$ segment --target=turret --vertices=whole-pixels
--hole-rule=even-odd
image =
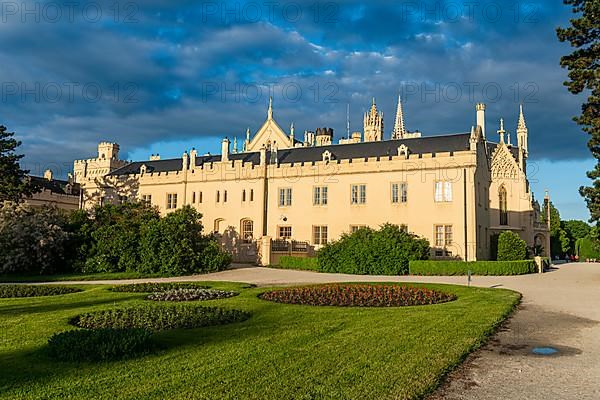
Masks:
[[[525,157],[529,156],[528,155],[528,130],[525,121],[522,104],[521,103],[520,108],[517,130],[517,138],[518,146],[523,152]]]
[[[226,162],[224,161],[229,161],[229,150],[230,142],[228,138],[224,138],[222,142],[221,161]]]
[[[331,145],[334,133],[334,132],[332,128],[317,128],[315,138],[316,144],[314,145],[319,146]]]

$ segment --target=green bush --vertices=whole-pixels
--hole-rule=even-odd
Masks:
[[[490,275],[494,276],[509,275],[519,275],[537,272],[537,266],[533,260],[507,261],[477,261],[471,262],[440,260],[423,260],[419,261],[410,261],[410,275],[439,275],[443,276],[460,275],[467,275],[470,270],[473,275]]]
[[[48,340],[48,348],[50,356],[59,360],[75,362],[87,361],[91,362],[116,360],[150,353],[156,346],[149,331],[144,329],[112,329],[108,328],[93,330],[73,330],[55,334]]]
[[[245,320],[251,316],[247,313],[239,310],[231,310],[215,307],[203,307],[187,304],[177,304],[179,305],[160,306],[150,305],[136,306],[86,313],[75,318],[71,321],[76,326],[89,329],[108,328],[143,328],[155,331],[183,328],[194,328],[232,323]]]
[[[527,257],[527,245],[525,241],[521,239],[519,235],[511,231],[503,231],[498,238],[498,248],[497,261],[512,261],[525,260]]]
[[[203,272],[215,272],[225,268],[231,263],[231,256],[223,251],[215,239],[202,235],[201,214],[191,207],[187,206],[170,213],[161,219],[150,221],[143,229],[140,246],[141,260],[138,270],[145,273],[160,273],[172,275],[182,275]]]
[[[277,267],[284,269],[307,270],[315,271],[319,271],[318,263],[318,259],[315,257],[302,257],[286,256],[282,256],[279,260],[279,264]]]
[[[406,232],[396,225],[385,224],[378,230],[367,228],[362,228],[351,234],[345,234],[337,241],[329,243],[318,251],[318,265],[320,271],[325,272],[356,274],[389,275],[402,275],[408,272],[410,260],[427,259],[430,251],[429,244],[427,240]]]
[[[48,296],[63,295],[82,291],[82,289],[63,285],[2,285],[0,287],[0,298],[12,298],[27,297]]]
[[[579,261],[584,261],[587,259],[600,259],[600,243],[590,238],[581,238],[576,240],[575,245],[575,249],[576,253],[579,257]]]
[[[111,291],[118,292],[148,293],[162,292],[164,291],[182,289],[206,289],[210,287],[202,284],[190,283],[168,282],[163,282],[161,283],[144,283],[121,285],[110,288]]]

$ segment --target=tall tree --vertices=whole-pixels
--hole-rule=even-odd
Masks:
[[[23,195],[30,195],[35,191],[35,187],[31,183],[27,176],[29,171],[21,169],[19,161],[24,156],[16,154],[16,149],[22,144],[14,138],[14,132],[7,132],[6,126],[0,125],[0,201],[10,200],[18,202],[22,199]]]
[[[594,169],[586,174],[592,181],[592,186],[580,187],[580,193],[585,199],[591,214],[591,221],[600,222],[600,78],[599,74],[600,58],[600,0],[563,0],[564,4],[571,6],[573,13],[577,14],[577,18],[571,19],[569,28],[557,28],[558,39],[562,42],[568,41],[575,50],[571,54],[562,57],[560,63],[563,68],[568,68],[570,80],[564,83],[572,94],[579,94],[585,91],[589,94],[586,102],[582,106],[582,113],[574,119],[590,137],[588,146],[592,154],[598,161]]]

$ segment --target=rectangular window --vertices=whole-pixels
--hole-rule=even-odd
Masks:
[[[448,181],[435,181],[435,193],[434,198],[436,202],[451,202],[453,198],[452,193],[452,182]]]
[[[216,202],[219,203],[220,201],[220,191],[217,191],[216,194]]]
[[[142,202],[146,204],[151,205],[152,203],[152,196],[148,194],[144,194],[143,196],[142,194]]]
[[[314,187],[313,190],[313,205],[327,205],[328,201],[328,190],[327,186],[324,186],[320,187]]]
[[[254,201],[254,192],[252,188],[250,191],[250,200],[251,202]]]
[[[443,247],[452,245],[453,241],[453,236],[452,225],[435,225],[435,247]]]
[[[353,233],[357,231],[362,228],[364,228],[367,226],[365,225],[350,225],[350,232]]]
[[[196,192],[192,192],[192,204],[195,204],[196,200]]]
[[[243,220],[242,223],[242,236],[244,243],[252,243],[253,239],[253,221],[251,220]]]
[[[199,192],[199,196],[198,203],[202,203],[203,201],[203,192]]]
[[[246,200],[246,192],[245,188],[242,192],[242,202],[245,202]]]
[[[227,190],[224,190],[223,197],[223,201],[224,203],[227,202],[228,196]]]
[[[407,184],[405,183],[392,183],[391,188],[391,200],[393,204],[403,203],[407,202]]]
[[[313,226],[313,244],[316,245],[323,245],[327,243],[327,226]]]
[[[280,188],[279,191],[279,206],[282,207],[287,206],[291,206],[292,204],[292,189],[290,188]]]
[[[351,188],[351,204],[365,204],[366,202],[366,186],[365,184],[362,184],[358,185],[352,185]]]
[[[278,237],[281,239],[291,239],[292,235],[292,227],[290,226],[279,226],[278,231]]]
[[[170,193],[168,194],[167,195],[167,209],[176,209],[177,207],[177,194],[175,193]]]

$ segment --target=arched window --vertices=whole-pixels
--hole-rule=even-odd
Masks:
[[[241,227],[242,239],[244,243],[251,243],[253,240],[253,221],[251,220],[246,219],[242,221]]]
[[[499,190],[499,205],[500,221],[500,225],[508,225],[508,220],[507,197],[507,192],[505,187],[501,186]]]
[[[214,220],[214,230],[212,230],[216,233],[218,233],[221,231],[221,227],[222,223],[224,220],[223,218],[218,218]]]

